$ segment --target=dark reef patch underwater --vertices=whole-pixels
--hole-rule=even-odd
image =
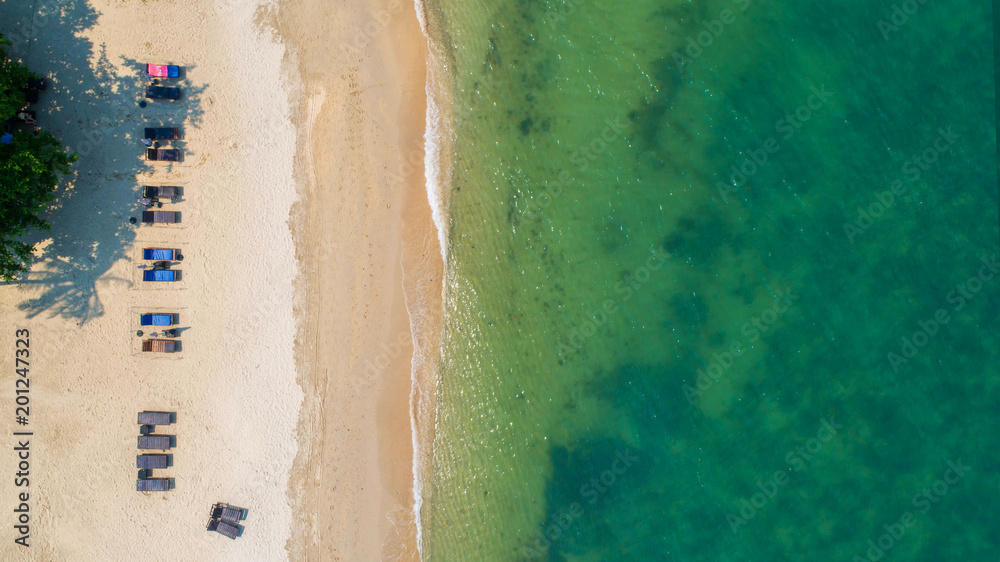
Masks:
[[[425,555],[429,560],[612,560],[741,561],[822,560],[995,561],[1000,550],[1000,489],[998,327],[1000,267],[991,8],[986,2],[854,0],[842,2],[751,0],[434,0],[429,6],[453,76],[455,148],[451,193],[446,334],[430,500],[424,507]]]

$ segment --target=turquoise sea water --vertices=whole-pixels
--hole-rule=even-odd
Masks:
[[[423,506],[424,556],[431,560],[665,560],[688,561],[875,560],[997,560],[1000,488],[998,326],[1000,279],[991,10],[988,2],[688,0],[434,0],[427,3],[430,28],[449,68],[455,145],[449,190],[445,343],[428,500]]]

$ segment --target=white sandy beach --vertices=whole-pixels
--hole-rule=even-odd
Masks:
[[[0,287],[1,334],[0,423],[5,453],[0,453],[0,505],[10,515],[0,546],[3,560],[121,560],[139,558],[190,560],[344,560],[415,559],[409,405],[411,348],[403,280],[404,250],[416,256],[429,247],[440,260],[422,189],[422,167],[400,176],[406,154],[421,150],[423,95],[422,40],[409,2],[349,57],[331,41],[391,4],[379,1],[332,6],[306,0],[274,4],[233,0],[178,2],[118,2],[39,0],[36,6],[0,1],[0,31],[14,42],[12,53],[51,82],[37,107],[39,123],[82,156],[51,214],[52,231],[36,235],[39,259],[24,283]],[[177,423],[157,431],[176,436],[172,467],[154,475],[176,479],[174,491],[144,494],[135,491],[136,414],[144,409],[177,412]],[[176,311],[180,317],[182,352],[173,355],[139,353],[138,313]],[[143,62],[183,65],[184,100],[140,106]],[[185,196],[161,209],[181,211],[181,225],[129,225],[142,210],[136,201],[141,185],[181,185]],[[14,350],[16,329],[30,330],[30,425],[14,423]],[[180,248],[181,283],[143,283],[137,259],[144,247]],[[143,162],[143,126],[180,126],[182,163]],[[221,501],[250,509],[243,535],[235,541],[205,530],[210,506]],[[15,544],[14,513],[19,492],[30,492],[30,548]],[[30,430],[30,485],[15,487],[17,430]],[[410,56],[397,47],[404,40],[415,46]]]

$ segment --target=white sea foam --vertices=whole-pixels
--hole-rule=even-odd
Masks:
[[[417,18],[428,45],[426,84],[426,128],[424,137],[425,149],[424,167],[427,195],[438,237],[446,276],[448,259],[448,212],[451,163],[448,157],[453,138],[453,132],[450,127],[450,80],[446,60],[436,46],[428,21],[426,0],[414,0]],[[433,420],[435,415],[437,386],[437,362],[420,345],[420,335],[426,327],[421,325],[421,316],[413,312],[426,309],[421,307],[422,303],[408,303],[413,344],[413,356],[411,362],[410,418],[412,431],[414,517],[419,558],[424,559],[422,513],[425,491],[425,479],[430,476],[432,468],[434,428]],[[433,376],[420,376],[433,371]]]

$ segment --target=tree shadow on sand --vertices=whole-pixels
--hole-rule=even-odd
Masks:
[[[185,77],[166,84],[184,89],[181,101],[148,100],[144,109],[138,105],[150,80],[144,73],[144,64],[130,58],[109,56],[103,45],[95,46],[83,35],[96,23],[97,15],[84,0],[42,0],[33,14],[24,7],[0,2],[0,31],[13,36],[15,53],[31,70],[49,80],[49,86],[36,106],[39,124],[81,157],[58,188],[56,201],[45,217],[52,227],[50,232],[34,232],[24,237],[25,242],[36,245],[35,265],[19,282],[26,286],[41,285],[42,293],[17,305],[31,318],[44,314],[50,317],[61,316],[83,324],[103,314],[104,308],[97,290],[98,281],[131,284],[131,279],[106,275],[116,262],[125,257],[141,225],[130,224],[129,218],[141,213],[139,173],[163,174],[175,170],[175,166],[144,161],[143,126],[174,126],[190,130],[199,126],[202,114],[199,101],[205,86],[192,86]]]

